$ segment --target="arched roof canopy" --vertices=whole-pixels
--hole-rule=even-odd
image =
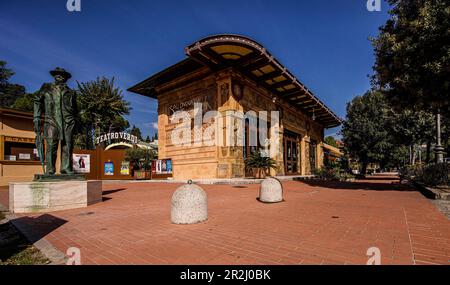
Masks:
[[[133,148],[133,145],[128,143],[122,142],[117,142],[119,143],[114,143],[107,146],[105,149],[106,150],[117,148]]]
[[[260,44],[250,38],[238,35],[225,35],[215,35],[204,38],[192,44],[185,48],[185,53],[189,58],[167,69],[170,73],[163,71],[149,78],[128,90],[155,98],[156,94],[152,93],[154,89],[155,84],[165,82],[180,73],[186,73],[194,71],[205,65],[209,67],[213,70],[218,70],[229,67],[233,67],[262,86],[269,90],[278,97],[310,116],[314,115],[316,120],[326,128],[331,128],[341,124],[341,120],[302,83],[292,74]]]
[[[276,59],[261,45],[252,39],[243,36],[233,35],[216,35],[207,37],[196,42],[187,47],[185,51],[187,55],[213,68],[233,66],[281,98],[310,115],[314,114],[317,120],[321,122],[326,128],[337,126],[341,123],[340,119]]]

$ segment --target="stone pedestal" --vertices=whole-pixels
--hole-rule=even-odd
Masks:
[[[264,179],[265,180],[261,183],[260,188],[259,201],[266,203],[273,203],[282,202],[283,200],[283,190],[281,182],[277,179],[271,177]]]
[[[172,197],[171,218],[172,223],[177,224],[192,224],[199,223],[204,221],[208,219],[207,206],[207,196],[204,190],[200,187],[196,185],[192,184],[185,184],[187,185],[180,186],[175,192]]]
[[[75,181],[73,180],[80,181],[85,181],[86,179],[84,174],[56,174],[51,175],[43,174],[35,174],[34,177],[33,181],[36,182],[48,182],[67,181]]]
[[[13,213],[37,213],[48,212],[85,207],[92,204],[102,201],[102,181],[58,181],[56,182],[22,182],[9,184],[9,210]]]

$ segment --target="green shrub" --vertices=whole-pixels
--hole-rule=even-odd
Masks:
[[[422,183],[428,186],[435,186],[450,185],[450,165],[446,163],[438,163],[434,164],[430,164],[418,170],[416,170],[414,178],[415,181]]]
[[[249,156],[249,157],[245,159],[245,164],[246,170],[261,169],[265,171],[269,170],[270,169],[277,169],[276,161],[274,159],[262,155],[261,151],[257,151],[253,153]]]
[[[313,173],[318,179],[334,181],[343,181],[351,179],[355,178],[354,177],[354,175],[341,168],[339,164],[330,164],[332,165],[325,166],[319,169],[316,169]]]
[[[137,148],[130,148],[125,150],[125,160],[130,161],[133,167],[133,170],[150,170],[151,168],[151,162],[154,157],[154,154],[152,150],[149,150]]]
[[[415,165],[406,165],[400,168],[398,173],[401,179],[408,179],[412,180],[413,179],[417,176],[421,176],[423,171],[423,165],[417,164]]]

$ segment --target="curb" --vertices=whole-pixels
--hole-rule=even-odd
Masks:
[[[192,179],[193,184],[206,185],[244,185],[259,184],[265,179],[258,179],[236,178],[230,179]],[[105,184],[132,183],[156,183],[179,184],[185,184],[189,180],[172,180],[166,179],[168,180],[103,180],[104,185]],[[299,181],[312,178],[315,175],[309,175],[305,176],[273,176],[280,181]]]
[[[436,188],[427,187],[421,184],[414,181],[412,181],[412,185],[427,198],[429,198],[435,200],[439,200],[450,201],[450,193],[443,192]]]

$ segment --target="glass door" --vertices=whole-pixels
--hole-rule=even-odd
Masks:
[[[285,133],[283,138],[284,142],[284,158],[285,170],[285,174],[288,175],[298,174],[298,148],[297,135],[289,133]]]
[[[316,142],[312,140],[309,145],[309,158],[311,174],[313,173],[316,168],[316,164],[317,148],[317,144]]]

